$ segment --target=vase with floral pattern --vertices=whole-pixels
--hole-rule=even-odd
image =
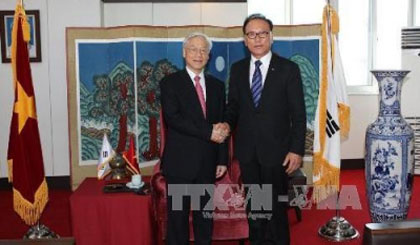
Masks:
[[[402,116],[400,108],[401,88],[404,77],[409,73],[409,71],[395,70],[377,70],[372,72],[379,84],[380,107],[378,117],[373,123],[369,125],[366,132],[365,151],[365,172],[367,192],[371,218],[373,222],[381,222],[393,220],[401,220],[406,218],[410,202],[412,189],[414,165],[414,134],[412,129]]]

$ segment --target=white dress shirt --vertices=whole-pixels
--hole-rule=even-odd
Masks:
[[[272,53],[270,50],[267,54],[259,59],[262,63],[260,66],[260,70],[262,75],[262,85],[264,88],[265,81],[268,71],[272,55]],[[254,74],[255,70],[255,61],[259,60],[257,59],[251,55],[250,65],[250,69],[249,78],[250,88],[252,85],[252,78]]]

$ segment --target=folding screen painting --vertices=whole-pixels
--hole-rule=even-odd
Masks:
[[[135,122],[135,96],[134,81],[133,42],[111,42],[97,43],[81,42],[77,44],[78,50],[78,77],[79,115],[80,119],[78,128],[80,137],[80,158],[79,160],[81,165],[96,165],[99,157],[98,150],[102,143],[103,134],[107,134],[115,149],[120,152],[125,150],[127,138],[130,134],[134,134]]]
[[[68,28],[67,33],[67,44],[70,136],[71,150],[71,171],[73,188],[77,186],[86,176],[95,176],[97,161],[104,133],[108,135],[112,146],[118,153],[123,151],[128,147],[129,137],[135,137],[140,166],[149,166],[156,162],[159,156],[159,121],[160,99],[159,81],[166,75],[184,68],[182,53],[182,45],[183,37],[193,31],[201,31],[210,36],[213,41],[213,47],[206,71],[225,82],[228,88],[229,70],[231,64],[247,56],[247,50],[243,43],[240,27],[229,28],[201,26],[173,27],[140,27],[98,28]],[[306,152],[309,156],[312,152],[313,133],[312,129],[317,101],[320,65],[320,57],[319,24],[308,26],[276,26],[274,30],[274,38],[273,51],[297,63],[301,70],[304,87],[308,130]]]

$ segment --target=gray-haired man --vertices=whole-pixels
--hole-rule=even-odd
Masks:
[[[223,121],[225,99],[224,84],[212,76],[204,74],[204,68],[209,58],[209,52],[211,48],[211,42],[206,35],[199,33],[192,33],[184,39],[183,54],[186,64],[186,68],[164,78],[160,83],[162,111],[167,128],[167,136],[162,161],[163,171],[170,191],[172,184],[182,184],[190,187],[195,184],[214,184],[216,178],[220,177],[226,172],[227,156],[227,147],[224,141],[226,136],[216,128],[215,124]],[[189,238],[189,216],[192,198],[184,195],[181,210],[177,210],[172,201],[175,197],[168,194],[168,211],[167,244],[187,245]],[[211,244],[213,225],[211,215],[206,215],[202,210],[210,198],[210,192],[201,197],[200,210],[193,210],[193,221],[195,244]]]

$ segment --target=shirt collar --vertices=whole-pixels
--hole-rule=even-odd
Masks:
[[[197,75],[196,73],[195,73],[186,66],[187,73],[188,73],[192,81],[194,82],[195,75],[196,77]],[[198,75],[200,77],[200,81],[203,81],[204,77],[203,69]]]
[[[270,62],[272,55],[271,49],[268,53],[259,59],[256,59],[252,54],[251,57],[251,63],[255,65],[255,61],[259,60],[261,61],[263,66],[267,66]]]

